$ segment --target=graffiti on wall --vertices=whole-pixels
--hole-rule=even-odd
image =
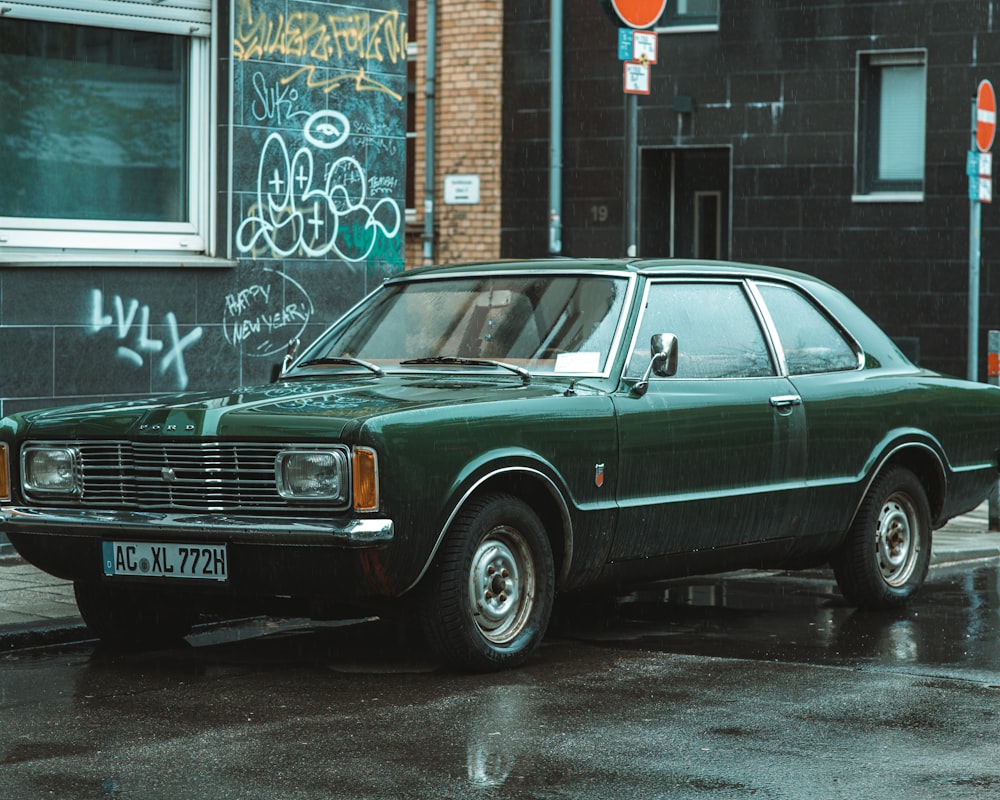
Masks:
[[[226,341],[234,347],[242,346],[247,355],[258,357],[270,356],[284,350],[288,342],[300,338],[314,311],[313,303],[303,287],[289,276],[271,269],[264,269],[260,280],[226,296],[223,329]]]
[[[150,337],[150,307],[133,298],[127,301],[117,294],[112,297],[109,305],[105,303],[105,297],[102,289],[93,289],[91,295],[91,311],[89,325],[89,331],[93,336],[109,329],[120,343],[116,352],[116,358],[136,367],[143,367],[146,358],[157,359],[158,369],[161,375],[173,374],[179,389],[187,389],[188,377],[184,356],[186,350],[202,338],[203,330],[199,325],[182,336],[175,313],[169,311],[162,317],[167,331],[167,340]]]
[[[402,219],[398,204],[390,196],[372,200],[368,195],[369,178],[355,157],[347,155],[328,161],[321,161],[316,154],[339,148],[350,136],[350,124],[346,116],[336,110],[322,110],[309,116],[303,129],[303,137],[308,146],[302,146],[290,157],[284,136],[277,132],[270,133],[261,152],[257,172],[256,201],[237,229],[236,245],[241,254],[261,255],[261,250],[275,259],[297,255],[316,258],[332,255],[350,263],[367,260],[379,245],[398,236]],[[373,185],[382,187],[382,182],[376,178]]]
[[[380,0],[365,6],[307,0],[235,0],[232,45],[234,95],[233,248],[240,261],[240,278],[224,299],[221,326],[226,343],[246,357],[270,356],[281,352],[311,324],[332,322],[333,309],[314,306],[309,287],[323,287],[311,293],[343,308],[369,292],[374,281],[403,268],[407,20],[403,0]]]
[[[395,63],[405,60],[407,43],[406,23],[399,10],[380,11],[352,10],[322,14],[314,10],[285,11],[283,6],[273,10],[263,7],[255,8],[250,0],[238,0],[232,53],[237,61],[262,60],[307,60],[311,63],[293,67],[282,80],[285,84],[303,76],[308,87],[329,92],[345,84],[352,84],[357,92],[372,91],[385,93],[397,100],[403,99],[400,93],[369,75],[364,66],[364,62]],[[336,63],[341,66],[344,62],[355,62],[351,68],[333,75],[319,75],[316,67]]]

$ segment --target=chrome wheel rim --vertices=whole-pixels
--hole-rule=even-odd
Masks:
[[[888,586],[902,587],[913,575],[920,549],[920,540],[916,510],[911,499],[905,493],[894,493],[887,498],[879,514],[876,535],[876,555],[881,576]]]
[[[497,526],[480,542],[473,556],[469,577],[469,600],[474,621],[483,637],[497,645],[509,644],[523,631],[530,618],[535,596],[535,577],[531,552],[524,537],[515,529],[505,526]]]

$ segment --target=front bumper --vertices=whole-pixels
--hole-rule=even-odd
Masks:
[[[381,518],[353,518],[337,521],[310,518],[249,516],[220,514],[194,514],[133,511],[26,507],[7,506],[0,509],[0,529],[9,534],[59,533],[65,535],[130,537],[149,539],[161,537],[200,540],[220,539],[232,542],[336,545],[342,547],[370,547],[391,542],[394,537],[393,520]]]
[[[77,581],[107,580],[137,582],[178,593],[226,595],[232,598],[315,597],[349,603],[365,599],[395,597],[413,581],[414,560],[411,553],[394,554],[394,522],[384,518],[343,517],[333,520],[226,515],[32,508],[5,506],[0,511],[0,527],[21,556],[39,568],[62,579]],[[103,576],[101,543],[106,540],[193,543],[227,543],[229,555],[229,581],[211,585],[174,579]]]

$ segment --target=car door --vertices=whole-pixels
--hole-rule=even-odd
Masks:
[[[879,389],[877,375],[864,371],[861,347],[814,300],[795,287],[778,283],[760,282],[755,285],[774,327],[786,373],[801,399],[801,410],[807,429],[804,491],[793,499],[804,519],[804,528],[817,534],[845,530],[860,500],[860,488],[871,461],[899,413],[899,398]]]
[[[651,377],[646,391],[640,394],[628,379],[615,397],[620,443],[618,494],[620,521],[610,557],[616,561],[743,544],[791,535],[796,523],[787,516],[787,489],[802,478],[804,436],[797,393],[787,378],[780,376],[753,297],[740,280],[659,280],[648,283],[625,378],[637,378],[650,362],[650,336],[670,332],[678,339],[678,369],[673,377]]]

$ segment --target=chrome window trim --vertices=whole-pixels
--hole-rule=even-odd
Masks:
[[[844,373],[859,371],[865,367],[865,355],[864,350],[860,343],[830,310],[805,288],[797,284],[785,282],[777,279],[756,277],[748,279],[748,283],[753,284],[753,293],[761,302],[762,313],[766,314],[770,325],[775,325],[758,287],[760,285],[771,285],[787,289],[796,292],[807,300],[816,310],[836,331],[854,352],[858,363],[854,369],[831,370],[803,373],[799,373],[794,376],[789,375],[785,362],[783,346],[775,328],[773,332],[776,347],[780,350],[782,364],[786,366],[782,374],[787,377],[802,377],[808,375],[814,375]]]
[[[783,377],[788,377],[788,371],[783,348],[772,316],[758,288],[756,280],[748,279],[745,284],[751,298],[754,309],[765,330],[768,341],[768,346],[772,353],[779,375]]]
[[[756,313],[755,302],[747,290],[750,279],[739,275],[730,275],[704,276],[684,274],[667,276],[649,276],[646,282],[627,357],[622,370],[622,378],[630,380],[638,380],[638,376],[628,375],[629,362],[637,347],[639,334],[648,301],[649,290],[652,286],[666,283],[701,284],[721,284],[739,286],[747,300],[748,308],[761,328],[761,336],[772,359],[773,374],[769,375],[738,377],[714,377],[708,378],[673,376],[667,378],[651,376],[652,381],[702,381],[765,380],[784,376],[779,370],[779,363],[775,359],[776,353],[773,343],[769,340],[770,332],[762,323],[762,318]]]

